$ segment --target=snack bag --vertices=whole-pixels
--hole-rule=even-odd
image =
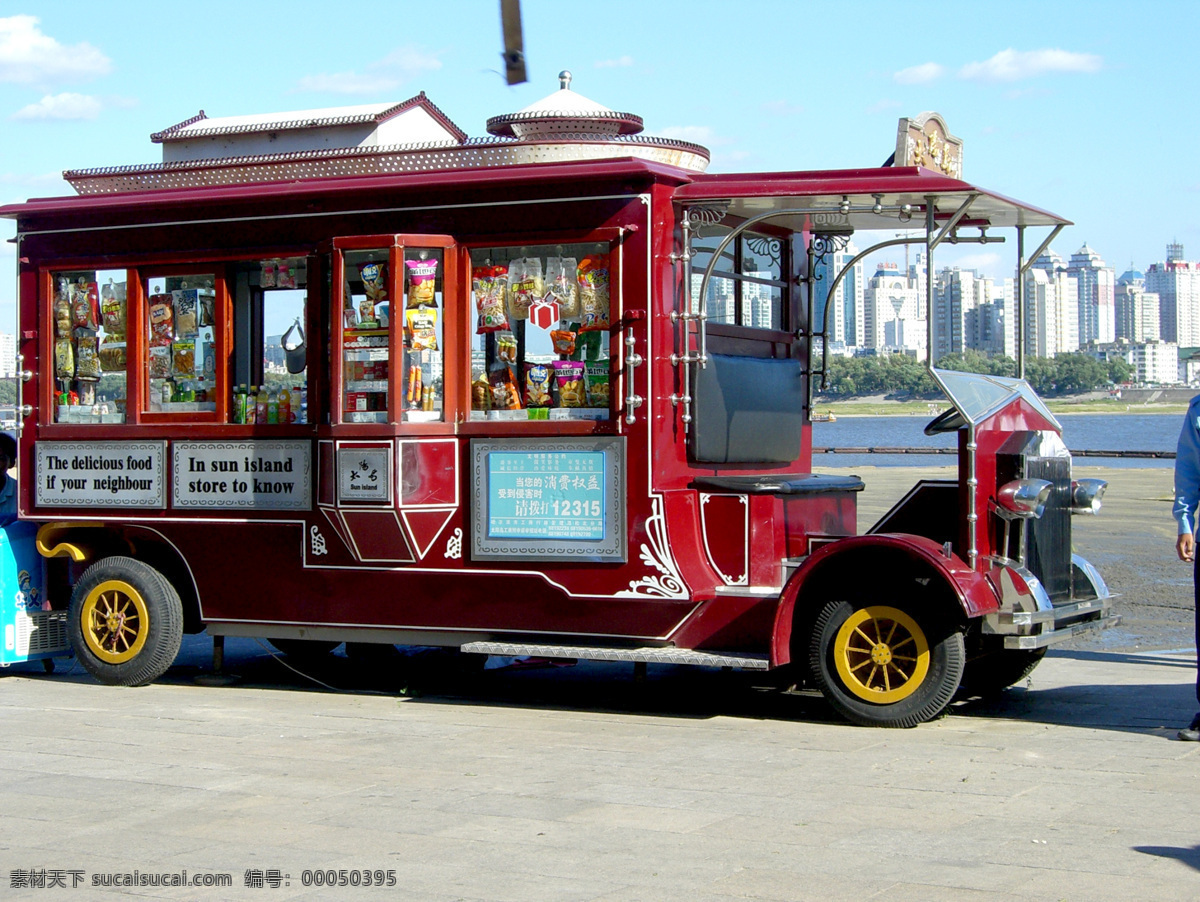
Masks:
[[[261,263],[260,283],[260,287],[265,288],[272,288],[276,286],[276,279],[277,261],[273,260],[268,260]]]
[[[368,262],[359,266],[360,278],[363,284],[365,293],[372,304],[387,299],[387,264],[382,262]]]
[[[74,342],[69,338],[60,338],[55,341],[55,370],[58,377],[64,379],[70,379],[74,377],[75,370],[74,351]]]
[[[437,259],[431,259],[421,260],[405,260],[409,276],[409,285],[407,303],[407,308],[436,306],[436,278],[438,263]]]
[[[517,343],[515,337],[510,333],[506,334],[500,335],[496,337],[496,351],[499,361],[512,365],[515,365],[517,357]]]
[[[525,363],[524,391],[525,403],[526,408],[540,408],[552,406],[553,369],[545,364]]]
[[[550,334],[555,354],[562,356],[568,356],[575,353],[576,343],[576,332],[568,330],[552,330]]]
[[[196,342],[190,339],[174,342],[171,347],[172,356],[171,375],[183,378],[195,378],[195,350]]]
[[[485,375],[481,374],[471,385],[471,405],[473,410],[481,410],[485,411],[491,409],[492,399],[492,387]]]
[[[93,336],[80,336],[76,343],[76,378],[83,379],[99,379],[101,372],[100,362],[97,352],[97,338]]]
[[[179,338],[190,338],[198,335],[198,291],[193,289],[172,290],[175,326]]]
[[[610,304],[608,259],[607,255],[588,255],[578,266],[578,282],[580,294],[580,314],[582,321],[580,331],[607,331],[609,327],[609,308]]]
[[[560,361],[554,361],[555,378],[557,385],[559,397],[559,406],[565,408],[577,408],[584,407],[586,402],[585,371],[585,364],[577,361]]]
[[[591,408],[608,408],[610,404],[610,371],[608,359],[600,362],[585,365],[586,386],[587,394],[587,406]]]
[[[428,350],[433,351],[437,350],[437,308],[412,308],[405,311],[406,329],[408,337],[408,350],[417,351]]]
[[[67,279],[61,277],[58,282],[58,287],[53,310],[56,328],[56,338],[66,338],[70,336],[72,327],[71,296],[71,287]]]
[[[170,345],[150,346],[148,359],[149,375],[151,379],[168,379],[171,374],[171,350]]]
[[[528,318],[528,311],[533,302],[545,294],[540,258],[524,258],[513,261],[509,268],[508,301],[509,318],[513,320],[524,320]]]
[[[472,270],[472,285],[478,316],[477,334],[483,334],[510,329],[505,310],[508,270],[506,266],[479,266]]]
[[[121,340],[125,334],[127,310],[125,283],[115,284],[111,281],[103,287],[101,294],[101,320],[107,336],[115,340]]]
[[[126,343],[122,341],[114,341],[106,338],[98,351],[101,369],[105,372],[113,372],[126,370],[127,356]]]
[[[95,331],[99,324],[99,298],[96,283],[92,282],[85,282],[81,276],[79,280],[71,289],[71,316],[73,328]]]
[[[151,296],[149,310],[150,332],[149,345],[153,347],[164,347],[169,345],[174,338],[174,332],[172,296],[167,294]]]
[[[492,409],[501,410],[514,410],[521,409],[521,401],[515,378],[510,367],[505,366],[492,372],[489,378],[492,390]]]
[[[579,317],[579,288],[576,274],[577,262],[575,257],[552,257],[547,259],[546,270],[546,282],[547,296],[558,303],[561,318],[566,319]]]
[[[211,290],[200,294],[199,299],[199,326],[212,326],[215,322],[214,307],[215,309],[215,295]]]

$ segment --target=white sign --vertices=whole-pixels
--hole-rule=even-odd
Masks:
[[[136,507],[163,508],[165,504],[164,490],[165,442],[43,442],[35,445],[36,506],[53,507]]]
[[[392,498],[391,489],[392,478],[391,471],[392,448],[349,447],[339,448],[337,457],[338,475],[338,502],[370,501],[375,502],[390,502]]]
[[[311,444],[305,441],[262,440],[235,442],[216,442],[194,441],[173,443],[173,479],[172,506],[178,508],[226,508],[268,510],[306,510],[311,508]]]

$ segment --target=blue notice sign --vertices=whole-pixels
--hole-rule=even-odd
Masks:
[[[605,499],[606,465],[604,451],[545,451],[513,452],[492,450],[487,455],[488,512],[487,533],[489,538],[601,540],[605,537]]]

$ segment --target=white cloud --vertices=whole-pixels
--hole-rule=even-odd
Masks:
[[[897,71],[893,76],[893,81],[899,84],[909,85],[914,84],[925,84],[936,80],[944,74],[945,69],[942,65],[932,62],[922,64]]]
[[[24,84],[45,84],[92,78],[110,73],[112,67],[111,60],[96,48],[84,42],[68,46],[41,32],[38,17],[26,15],[0,17],[0,81]]]
[[[634,61],[632,57],[628,55],[624,55],[618,58],[598,61],[595,64],[595,68],[617,68],[630,67],[634,65]]]
[[[297,85],[299,90],[328,93],[349,94],[377,94],[394,89],[425,72],[439,70],[442,66],[441,61],[433,54],[411,47],[403,47],[379,60],[368,64],[363,72],[322,73],[301,78]]]
[[[1010,82],[1051,73],[1095,73],[1101,69],[1103,61],[1099,56],[1056,49],[1045,49],[1030,51],[1017,51],[1010,48],[998,53],[986,61],[969,63],[959,71],[958,76],[964,79],[991,82]]]
[[[29,121],[50,120],[68,121],[93,120],[97,118],[102,108],[100,101],[94,97],[75,93],[63,93],[44,96],[39,102],[25,106],[10,118],[17,120]]]

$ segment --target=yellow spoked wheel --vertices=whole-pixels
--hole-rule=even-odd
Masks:
[[[72,595],[68,625],[72,646],[80,663],[96,678],[110,685],[137,686],[150,682],[162,675],[174,660],[182,643],[183,611],[180,597],[172,585],[160,572],[141,561],[123,556],[113,556],[97,561],[80,576]]]
[[[833,647],[834,662],[843,683],[848,690],[862,700],[878,704],[889,704],[908,698],[921,686],[929,671],[929,646],[923,630],[912,617],[898,609],[886,606],[870,606],[856,611],[848,617],[838,630]]]

